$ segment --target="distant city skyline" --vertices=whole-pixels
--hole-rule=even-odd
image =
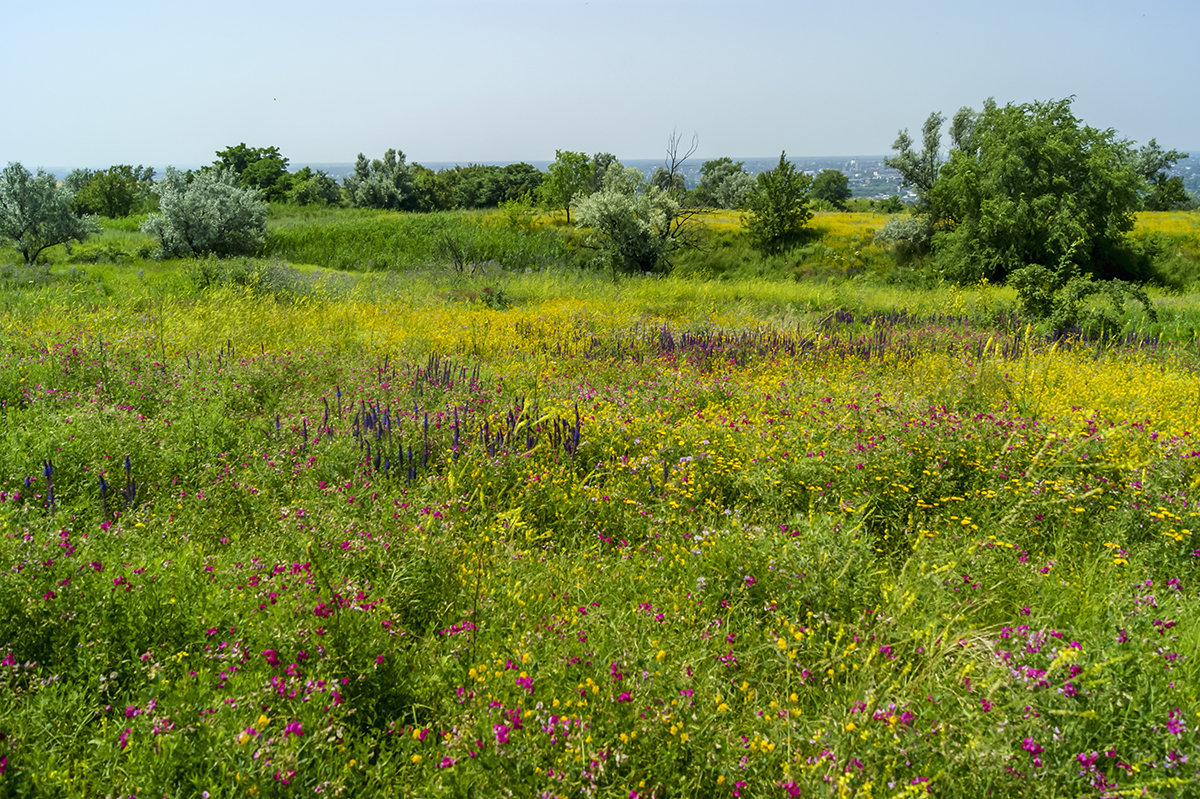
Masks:
[[[0,133],[0,162],[19,161],[26,165],[208,164],[217,150],[236,143],[278,147],[294,164],[344,162],[398,148],[416,162],[552,160],[556,149],[615,153],[629,159],[660,158],[671,131],[700,139],[696,157],[765,157],[783,150],[806,157],[888,153],[899,129],[918,130],[931,110],[951,114],[960,107],[1075,97],[1074,113],[1088,125],[1111,129],[1140,145],[1154,137],[1166,148],[1200,150],[1200,108],[1189,87],[1200,70],[1200,4],[1066,0],[1013,0],[1002,5],[929,0],[843,4],[797,0],[748,0],[736,6],[714,0],[444,0],[437,2],[350,0],[336,7],[317,0],[212,1],[201,6],[130,0],[99,4],[70,0],[48,0],[6,7],[6,68],[0,76],[8,117]]]

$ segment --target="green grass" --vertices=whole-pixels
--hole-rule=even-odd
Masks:
[[[464,275],[441,266],[350,274],[269,259],[59,265],[0,284],[0,569],[0,795],[394,795],[398,785],[415,795],[917,795],[1190,795],[1197,781],[1200,608],[1194,435],[1200,424],[1191,297],[1157,296],[1164,343],[1050,342],[1011,321],[1012,293],[1000,286],[908,288],[865,280],[623,278],[570,269]]]
[[[495,213],[489,216],[468,212],[415,214],[324,209],[312,212],[292,212],[272,218],[264,254],[288,261],[347,271],[406,271],[436,264],[451,264],[460,271],[498,270],[520,271],[559,266],[569,258],[564,239],[550,230],[531,231],[508,228]]]

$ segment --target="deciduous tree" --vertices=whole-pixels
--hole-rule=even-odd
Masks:
[[[150,167],[123,165],[114,165],[105,170],[90,173],[74,196],[74,207],[77,212],[96,214],[110,218],[126,217],[152,193],[154,170]]]
[[[1119,277],[1116,254],[1140,204],[1138,193],[1143,184],[1133,167],[1129,145],[1110,130],[1099,130],[1083,124],[1072,114],[1070,99],[998,107],[990,102],[979,115],[962,115],[949,156],[924,194],[935,224],[933,242],[940,266],[948,276],[959,281],[1002,280],[1011,272],[1032,264],[1059,270],[1073,268],[1102,277]]]
[[[24,259],[25,263],[33,263],[43,251],[52,246],[82,240],[91,234],[99,231],[99,226],[92,217],[78,217],[72,208],[72,193],[66,189],[58,186],[53,176],[39,169],[35,176],[18,163],[12,162],[0,174],[0,240],[11,240]]]
[[[1168,171],[1177,162],[1188,157],[1187,153],[1175,150],[1163,150],[1153,137],[1148,143],[1138,150],[1134,162],[1134,167],[1137,172],[1147,183],[1142,196],[1144,210],[1153,211],[1177,210],[1191,207],[1196,201],[1188,194],[1181,178],[1177,176],[1169,176]]]
[[[237,177],[239,183],[243,186],[259,190],[267,201],[283,201],[291,187],[291,177],[288,171],[288,159],[282,156],[277,147],[248,147],[244,142],[229,147],[216,153],[217,159],[213,166],[222,166],[232,171]]]
[[[593,172],[593,161],[585,153],[560,150],[556,150],[556,160],[549,165],[546,176],[541,183],[539,194],[542,200],[548,207],[565,210],[567,223],[571,221],[570,212],[576,198],[590,188]]]
[[[849,179],[842,171],[834,169],[826,169],[819,172],[813,180],[810,196],[814,199],[820,199],[828,202],[836,208],[845,210],[846,201],[850,199],[852,193],[849,184]]]
[[[701,176],[691,201],[697,205],[716,208],[740,208],[746,195],[755,185],[754,178],[744,169],[744,162],[734,162],[729,156],[707,161],[701,166]]]
[[[615,277],[619,273],[631,274],[656,272],[665,269],[668,257],[680,243],[672,233],[672,221],[679,209],[679,203],[656,185],[645,185],[641,172],[632,168],[608,168],[601,191],[581,196],[576,201],[578,226],[590,228],[589,244],[597,249]]]

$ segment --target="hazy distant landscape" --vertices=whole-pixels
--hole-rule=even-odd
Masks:
[[[802,171],[813,174],[825,169],[835,169],[847,174],[853,197],[880,199],[897,194],[904,194],[899,174],[885,163],[885,155],[863,155],[862,156],[792,157],[792,162]],[[1194,151],[1189,158],[1172,166],[1168,174],[1181,177],[1188,191],[1200,195],[1200,163]],[[308,167],[326,172],[339,181],[353,171],[354,164],[350,162],[303,162],[294,164],[297,168]],[[777,157],[737,157],[733,160],[744,161],[747,172],[755,175],[776,165]],[[436,171],[476,163],[492,166],[504,166],[515,161],[468,161],[451,162],[431,161],[425,164]],[[648,176],[662,164],[662,159],[623,159],[626,165],[636,168]],[[682,172],[689,188],[694,188],[698,181],[702,159],[698,159],[686,166]],[[60,179],[78,167],[59,167],[46,167],[46,170]],[[527,162],[542,172],[553,162],[536,160]],[[183,169],[198,168],[203,164],[179,165]],[[161,174],[166,168],[161,165],[155,168]]]

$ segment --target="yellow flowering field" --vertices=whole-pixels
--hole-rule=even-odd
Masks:
[[[1199,771],[1200,524],[1200,377],[1194,348],[1131,335],[1106,342],[1051,340],[988,320],[989,288],[924,295],[760,284],[681,285],[645,279],[614,285],[545,275],[511,283],[505,298],[491,285],[453,287],[416,277],[284,297],[231,289],[169,289],[100,302],[61,297],[14,307],[0,322],[0,689],[0,793],[7,795],[824,796],[1193,795]],[[861,236],[871,221],[844,214],[827,223]]]

